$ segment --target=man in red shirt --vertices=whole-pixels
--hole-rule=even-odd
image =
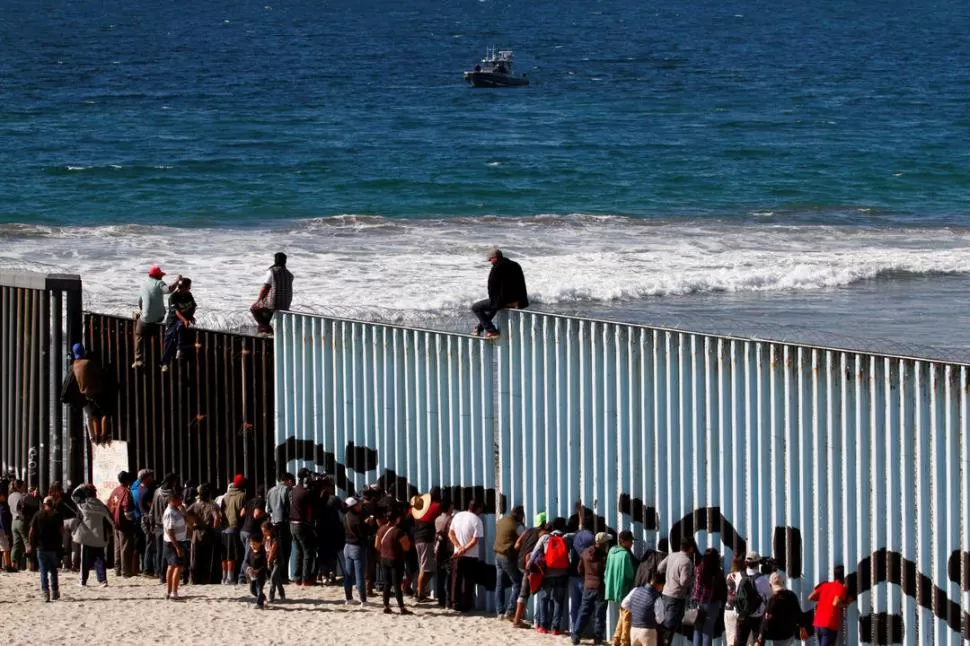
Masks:
[[[847,588],[844,581],[844,567],[839,565],[834,568],[834,580],[820,584],[815,589],[808,598],[809,601],[816,601],[816,607],[814,617],[814,626],[816,630],[819,646],[835,646],[838,641],[838,635],[843,607],[849,603]]]

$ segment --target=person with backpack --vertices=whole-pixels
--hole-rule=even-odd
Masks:
[[[663,589],[664,619],[660,633],[660,643],[669,646],[672,642],[680,627],[686,608],[686,603],[694,588],[695,569],[694,558],[696,551],[696,545],[692,537],[688,536],[681,539],[679,551],[672,553],[658,565],[658,571],[665,575],[666,581]]]
[[[623,530],[618,537],[618,544],[611,549],[607,558],[605,577],[605,590],[606,600],[618,606],[634,586],[636,570],[636,563],[631,551],[634,540],[633,534],[628,530]],[[612,639],[614,646],[630,646],[631,614],[620,607],[620,618],[618,622]]]
[[[134,575],[137,570],[135,545],[137,529],[134,518],[134,503],[130,489],[131,477],[127,471],[121,471],[117,477],[119,484],[110,494],[107,506],[112,515],[112,519],[114,530],[114,563],[116,576],[128,578]]]
[[[746,568],[737,585],[737,589],[734,599],[734,610],[737,615],[737,631],[735,643],[739,645],[747,644],[749,637],[760,635],[767,600],[772,594],[771,586],[767,576],[762,574],[759,568],[762,560],[758,552],[749,552],[744,560]]]
[[[536,630],[541,634],[562,635],[561,629],[564,613],[568,583],[569,565],[568,546],[564,537],[565,519],[559,517],[552,523],[547,525],[545,535],[541,536],[531,555],[531,565],[541,567],[544,573],[540,589],[536,592]]]

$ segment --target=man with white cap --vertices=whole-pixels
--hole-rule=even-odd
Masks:
[[[139,294],[139,313],[136,321],[134,335],[134,345],[135,359],[131,368],[139,368],[144,365],[144,359],[143,336],[154,333],[154,327],[160,325],[167,315],[166,296],[175,289],[182,278],[180,274],[170,286],[162,280],[165,274],[157,263],[149,268],[147,280],[142,284]]]
[[[353,588],[356,583],[361,608],[366,605],[367,599],[365,576],[367,569],[367,545],[369,532],[366,526],[366,521],[362,513],[362,502],[351,495],[344,502],[346,509],[344,516],[345,543],[343,553],[346,569],[344,576],[344,586],[347,605],[353,604]]]

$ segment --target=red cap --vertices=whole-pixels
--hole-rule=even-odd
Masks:
[[[234,487],[239,488],[244,487],[245,483],[245,477],[241,474],[236,474],[233,479],[232,483]]]
[[[152,278],[157,278],[159,279],[166,275],[158,264],[156,264],[151,266],[148,272],[148,276]]]

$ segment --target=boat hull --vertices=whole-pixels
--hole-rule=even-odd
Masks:
[[[528,79],[523,76],[519,77],[507,74],[480,71],[482,72],[465,72],[464,75],[466,82],[473,87],[502,87],[525,86],[529,84]]]

